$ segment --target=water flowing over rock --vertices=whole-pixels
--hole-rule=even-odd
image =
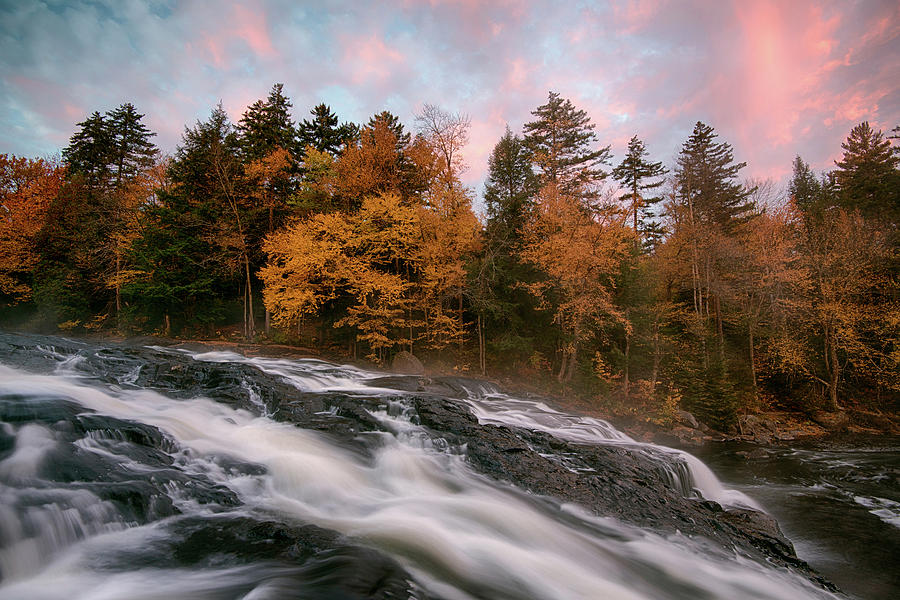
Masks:
[[[798,558],[774,521],[747,496],[724,487],[696,457],[666,447],[636,442],[604,421],[562,413],[538,401],[513,397],[490,385],[462,378],[380,373],[313,359],[250,358],[229,352],[196,352],[184,348],[90,343],[37,336],[0,334],[0,598],[69,598],[76,588],[83,597],[202,598],[573,598],[835,598],[835,589]]]

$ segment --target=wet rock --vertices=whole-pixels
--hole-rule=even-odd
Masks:
[[[724,509],[715,502],[689,498],[675,486],[659,462],[646,455],[646,447],[609,446],[577,444],[558,439],[544,433],[504,426],[480,425],[466,407],[451,399],[415,398],[415,408],[421,423],[455,444],[466,447],[466,461],[482,473],[557,502],[574,502],[602,516],[612,516],[620,520],[668,534],[678,532],[717,541],[721,548],[732,548],[806,573],[812,579],[822,583],[806,564],[797,558],[789,541],[783,537],[771,517],[754,511]]]
[[[391,363],[391,370],[396,373],[419,375],[424,375],[425,369],[420,360],[411,353],[407,351],[402,351],[395,355]]]

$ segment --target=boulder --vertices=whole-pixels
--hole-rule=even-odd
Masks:
[[[837,411],[833,412],[825,411],[815,411],[810,415],[810,419],[814,422],[820,425],[826,429],[833,432],[839,432],[846,431],[850,423],[849,415],[843,411]]]
[[[697,420],[690,412],[682,410],[677,410],[675,413],[675,417],[676,421],[682,425],[695,429],[700,429],[700,425]]]
[[[391,370],[395,373],[419,375],[424,375],[425,369],[420,360],[411,353],[407,351],[402,351],[394,356],[391,365]]]

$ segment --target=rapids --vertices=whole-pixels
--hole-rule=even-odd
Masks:
[[[747,494],[725,488],[702,462],[685,452],[636,442],[603,421],[564,414],[538,401],[512,397],[491,386],[464,379],[402,377],[311,359],[249,358],[226,352],[197,352],[176,348],[86,343],[58,338],[0,334],[0,599],[343,598],[549,599],[738,598],[776,599],[837,598],[842,595],[799,560],[774,523]]]

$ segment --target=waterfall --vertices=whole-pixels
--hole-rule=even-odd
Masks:
[[[400,597],[464,599],[815,598],[836,597],[801,574],[676,531],[662,532],[591,512],[591,507],[528,493],[513,482],[495,480],[473,469],[467,461],[467,442],[440,436],[421,424],[410,392],[385,387],[383,374],[314,360],[247,358],[231,353],[179,353],[201,363],[241,364],[278,379],[300,394],[338,395],[348,403],[358,399],[372,426],[348,428],[341,408],[315,411],[316,430],[272,418],[300,401],[285,397],[277,407],[256,382],[240,381],[248,401],[236,406],[202,395],[179,398],[143,386],[133,363],[120,365],[127,378],[93,376],[68,354],[54,357],[55,371],[40,374],[0,365],[0,598],[197,598],[370,597],[353,583],[371,576],[370,586],[399,585]],[[684,453],[635,442],[604,421],[564,414],[538,402],[512,397],[485,386],[454,400],[468,406],[480,422],[541,431],[578,444],[610,444],[656,462],[678,493],[747,506],[753,500],[723,487],[700,461]],[[550,456],[578,469],[577,456]],[[180,352],[157,348],[157,362]],[[327,424],[344,426],[337,435]]]

